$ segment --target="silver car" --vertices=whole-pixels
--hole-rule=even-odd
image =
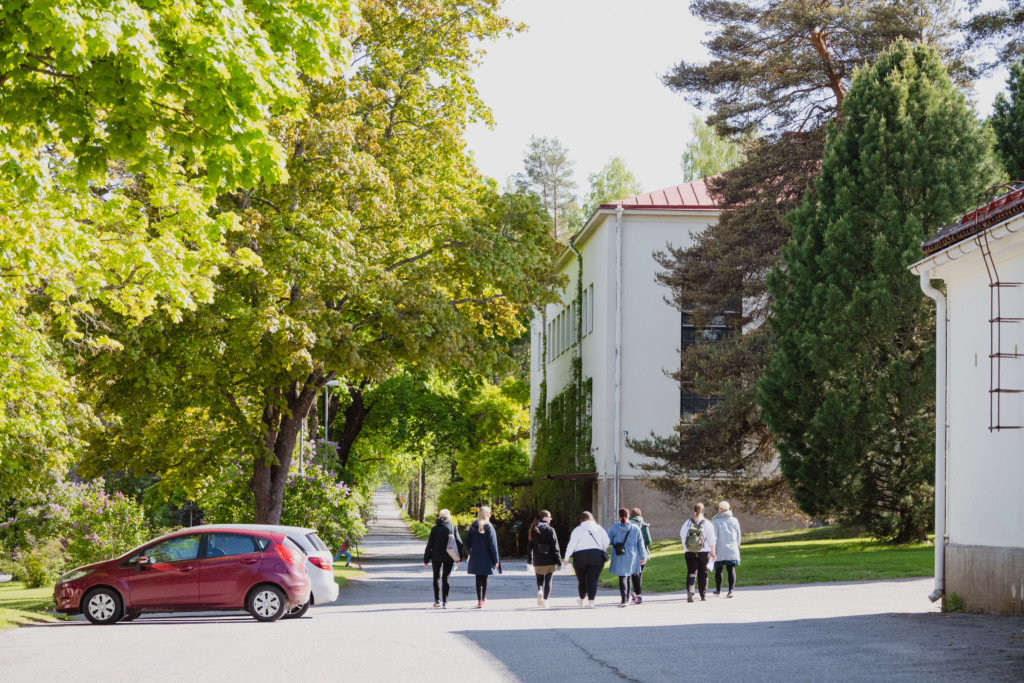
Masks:
[[[303,616],[311,605],[326,605],[336,600],[339,593],[339,586],[334,577],[333,568],[333,554],[318,535],[316,529],[278,525],[244,524],[216,524],[193,527],[198,530],[222,528],[243,529],[262,529],[286,534],[289,540],[296,544],[306,556],[306,570],[311,582],[311,596],[309,602],[288,612],[283,618],[297,618]]]

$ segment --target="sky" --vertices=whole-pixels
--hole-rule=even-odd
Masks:
[[[706,61],[709,55],[703,45],[706,27],[689,14],[687,0],[505,0],[503,13],[530,29],[490,45],[475,73],[478,90],[496,119],[493,129],[476,123],[466,132],[469,148],[474,152],[478,168],[504,185],[508,177],[522,171],[522,157],[532,135],[558,138],[575,162],[576,193],[582,198],[589,187],[587,175],[598,171],[611,157],[622,157],[646,192],[682,183],[680,157],[689,138],[690,120],[698,112],[660,82],[662,77],[677,61]],[[977,111],[987,116],[996,94],[1004,88],[1006,74],[1005,70],[977,85]]]

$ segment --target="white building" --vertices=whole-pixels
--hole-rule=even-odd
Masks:
[[[922,289],[937,302],[936,461],[936,590],[932,598],[956,593],[969,610],[1024,615],[1024,392],[1024,276],[1024,188],[1001,197],[944,229],[922,245],[927,257],[909,268],[921,278]],[[934,289],[928,280],[944,280],[945,295]]]
[[[679,368],[682,331],[681,313],[665,300],[671,292],[654,280],[660,267],[651,255],[670,244],[679,248],[692,244],[695,235],[716,221],[720,212],[708,195],[704,182],[700,180],[602,205],[573,240],[582,260],[582,337],[579,348],[584,378],[592,378],[592,445],[597,469],[592,512],[604,526],[614,520],[619,506],[640,507],[658,536],[675,536],[686,515],[681,504],[672,505],[636,479],[640,472],[634,465],[642,459],[625,445],[625,435],[644,439],[652,433],[669,436],[679,421],[686,399],[678,383],[667,374]],[[578,270],[577,256],[570,247],[562,256],[557,266],[570,280],[559,304],[549,305],[532,323],[531,418],[538,404],[541,383],[546,375],[548,402],[571,380],[574,308]]]

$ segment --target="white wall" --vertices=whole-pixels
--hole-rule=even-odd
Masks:
[[[694,234],[703,230],[709,223],[708,215],[662,214],[627,214],[624,220],[623,238],[622,429],[628,431],[631,438],[648,438],[652,432],[660,436],[670,435],[680,419],[680,386],[667,373],[679,369],[681,338],[681,313],[664,299],[671,296],[670,290],[655,281],[655,274],[663,270],[651,256],[657,251],[665,251],[667,243],[680,247],[692,245]],[[624,476],[633,476],[641,471],[632,465],[644,460],[623,444],[620,473]]]
[[[948,421],[947,518],[949,541],[954,544],[1024,548],[1024,429],[989,431],[990,345],[989,320],[989,279],[979,252],[975,250],[933,271],[932,277],[946,280],[949,312],[948,347]],[[1024,228],[1015,235],[991,244],[1001,281],[1024,282],[1024,233]],[[1002,399],[1002,424],[1024,425],[1024,394],[1003,394]],[[1002,384],[1004,388],[1024,389],[1024,359],[1003,359]],[[1024,317],[1024,288],[1002,288],[1003,317]],[[1003,326],[1003,350],[1024,352],[1024,323]]]
[[[664,300],[670,292],[653,280],[660,267],[652,258],[653,252],[665,249],[667,242],[680,247],[692,243],[692,236],[717,219],[715,212],[645,211],[624,211],[622,233],[622,429],[628,430],[631,437],[646,437],[652,430],[661,435],[669,435],[679,419],[680,395],[678,384],[664,373],[679,367],[680,313]],[[583,257],[583,286],[594,285],[594,332],[583,337],[581,349],[584,377],[593,378],[593,428],[592,441],[598,473],[613,476],[616,432],[614,415],[615,325],[615,214],[603,214],[577,245]],[[548,364],[548,401],[569,381],[571,353],[565,353]],[[564,260],[562,272],[572,280],[561,296],[566,303],[575,295],[576,259]],[[640,458],[621,443],[621,474],[628,477],[639,471],[629,465]],[[531,412],[537,404],[541,372],[532,361]],[[533,324],[534,352],[539,351],[540,318]],[[563,304],[547,306],[549,319],[562,310]]]

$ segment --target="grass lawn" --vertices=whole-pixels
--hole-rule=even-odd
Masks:
[[[334,563],[333,568],[335,579],[341,588],[347,588],[350,579],[360,577],[365,575],[365,571],[357,568],[354,564],[349,567],[345,567],[343,561]],[[353,556],[353,562],[356,560]]]
[[[419,539],[424,541],[428,539],[433,524],[433,520],[426,522],[420,522],[407,515],[403,510],[402,515],[404,520],[408,525],[413,534]]]
[[[54,605],[52,597],[53,593],[53,586],[36,588],[26,588],[24,583],[16,581],[0,584],[0,630],[14,628],[26,623],[38,623],[55,621],[64,618],[53,611]]]
[[[934,572],[934,545],[924,543],[896,546],[878,543],[857,530],[826,527],[822,528],[744,534],[741,549],[741,564],[737,569],[737,584],[741,586],[791,584],[837,581],[863,581],[928,576]],[[652,547],[652,557],[644,573],[643,587],[646,592],[663,592],[685,590],[686,574],[683,549],[679,539],[657,540]],[[603,585],[618,587],[617,578],[606,570],[600,579]],[[708,581],[713,590],[714,578],[712,573]]]

